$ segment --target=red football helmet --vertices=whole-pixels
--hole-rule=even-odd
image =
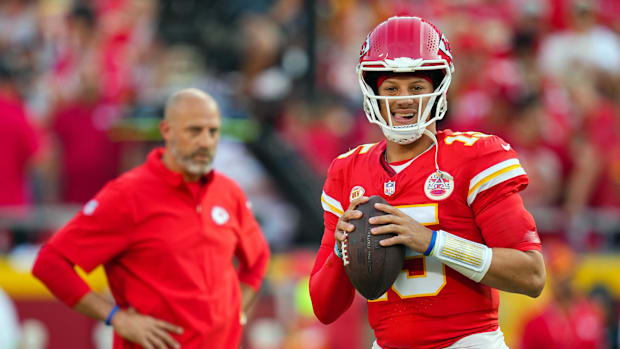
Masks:
[[[381,127],[384,134],[389,140],[402,144],[409,144],[421,137],[428,125],[443,118],[447,109],[447,100],[446,96],[454,69],[448,40],[433,24],[424,19],[417,17],[398,17],[392,17],[378,25],[367,37],[360,51],[360,62],[357,68],[359,81],[364,97],[364,109],[370,122],[377,124]],[[377,96],[373,89],[376,82],[372,79],[373,72],[410,73],[423,70],[433,77],[434,92],[429,94],[402,96]],[[393,126],[387,99],[410,99],[419,98],[417,121],[411,125]],[[377,101],[383,99],[388,105],[388,121],[383,120]],[[422,111],[422,98],[429,98],[426,108]],[[426,119],[435,105],[434,115]]]

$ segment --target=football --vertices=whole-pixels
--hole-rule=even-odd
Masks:
[[[357,209],[364,215],[359,219],[348,221],[356,227],[349,235],[342,247],[343,260],[348,278],[361,295],[370,300],[381,297],[391,286],[401,271],[405,257],[405,246],[400,244],[387,247],[380,246],[379,242],[397,234],[390,234],[372,235],[370,230],[377,225],[371,225],[367,220],[372,217],[385,214],[374,207],[375,203],[387,203],[384,199],[376,195],[370,197],[369,201],[358,206]]]

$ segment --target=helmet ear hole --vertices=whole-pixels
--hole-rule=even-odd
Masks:
[[[445,73],[441,70],[427,70],[425,73],[430,77],[433,85],[433,89],[436,90],[439,86],[443,80],[445,76]]]
[[[378,90],[377,82],[380,76],[386,74],[386,72],[385,72],[368,71],[364,73],[364,79],[366,83],[370,86],[375,94],[375,95],[379,95]]]

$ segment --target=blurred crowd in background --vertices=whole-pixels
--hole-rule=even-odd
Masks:
[[[286,303],[298,296],[312,261],[303,251],[314,252],[321,238],[320,186],[332,159],[356,145],[382,140],[380,130],[366,122],[355,68],[363,39],[375,25],[393,15],[415,15],[431,19],[449,39],[455,61],[455,72],[449,92],[449,111],[439,128],[498,134],[517,150],[531,181],[522,198],[536,219],[543,240],[561,243],[572,252],[569,266],[583,254],[617,255],[620,250],[620,0],[91,0],[7,0],[0,2],[0,164],[0,255],[18,259],[30,255],[109,180],[143,162],[149,150],[160,144],[157,126],[167,96],[182,87],[198,87],[215,96],[224,116],[223,137],[215,167],[238,181],[251,199],[272,249],[294,263],[274,263],[267,286],[269,297],[258,308],[281,322],[260,323],[260,334],[246,340],[248,348],[349,348],[350,343],[328,336],[322,342],[306,300],[293,305]],[[614,302],[620,292],[619,285],[603,285],[594,290],[604,311],[590,321],[589,335],[600,322],[601,334],[593,346],[570,346],[571,339],[562,348],[618,348],[618,309]],[[284,325],[289,304],[302,320]],[[311,330],[286,337],[288,326],[300,326]],[[363,301],[351,310],[364,324]],[[550,332],[569,333],[572,323],[566,328]],[[513,339],[516,348],[521,339]]]

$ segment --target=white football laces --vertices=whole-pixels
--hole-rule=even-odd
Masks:
[[[349,234],[345,233],[345,240],[341,242],[342,255],[343,265],[346,266],[349,264],[348,251],[348,245],[347,243],[348,239],[348,235]]]

